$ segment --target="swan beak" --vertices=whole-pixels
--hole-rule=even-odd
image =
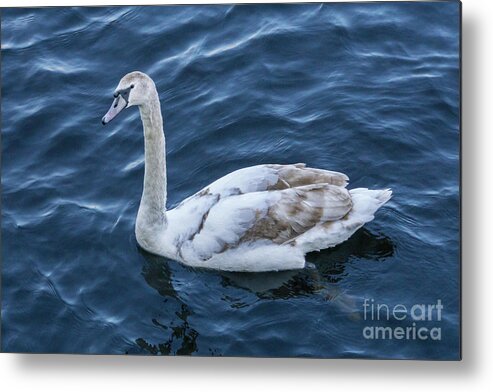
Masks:
[[[104,125],[108,123],[113,119],[124,109],[125,109],[128,103],[127,102],[124,98],[119,95],[114,99],[114,100],[110,108],[107,113],[103,116],[102,120],[102,124]]]

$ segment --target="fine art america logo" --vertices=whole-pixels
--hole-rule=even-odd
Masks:
[[[364,339],[377,340],[441,340],[441,329],[440,324],[442,316],[443,306],[439,298],[435,304],[416,304],[411,306],[407,306],[402,304],[389,305],[384,303],[376,303],[374,299],[365,298],[363,303],[364,321],[370,324],[363,328],[363,335]]]

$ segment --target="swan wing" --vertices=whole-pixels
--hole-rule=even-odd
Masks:
[[[190,197],[184,200],[181,204],[188,202],[192,198],[198,198],[208,195],[217,195],[222,198],[234,195],[240,195],[253,192],[280,190],[315,184],[328,184],[341,187],[345,187],[349,179],[345,174],[333,171],[311,168],[302,163],[288,165],[268,164],[253,166],[237,170],[217,180]]]
[[[206,261],[216,255],[245,245],[266,244],[280,245],[285,244],[319,224],[324,222],[337,220],[342,218],[350,211],[352,204],[349,192],[343,187],[331,184],[323,183],[286,188],[279,190],[243,193],[220,198],[207,211],[203,211],[200,222],[192,232],[177,245],[183,259],[194,260],[203,261],[207,267]]]

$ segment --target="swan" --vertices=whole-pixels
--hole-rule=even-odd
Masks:
[[[365,188],[347,189],[348,177],[338,172],[308,167],[304,164],[265,164],[239,169],[217,180],[183,201],[173,209],[166,210],[167,185],[166,176],[165,141],[160,103],[156,86],[152,79],[144,73],[136,71],[127,74],[121,79],[114,93],[114,101],[102,120],[103,125],[108,123],[127,107],[138,106],[143,126],[145,167],[143,190],[135,225],[135,233],[138,244],[146,251],[178,261],[189,266],[231,271],[257,272],[301,269],[305,267],[305,254],[334,246],[346,240],[362,226],[373,219],[376,211],[392,197],[391,189],[371,190]]]

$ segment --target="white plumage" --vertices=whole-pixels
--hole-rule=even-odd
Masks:
[[[335,246],[346,240],[363,225],[372,220],[377,209],[389,200],[392,194],[390,190],[346,189],[348,178],[345,174],[320,169],[308,168],[303,164],[285,165],[260,165],[237,170],[219,179],[185,200],[172,210],[165,211],[166,195],[166,178],[165,147],[160,106],[154,83],[146,74],[133,72],[123,77],[117,89],[115,101],[103,120],[106,124],[127,106],[138,105],[143,123],[145,140],[145,165],[144,188],[136,223],[136,236],[140,245],[149,252],[177,260],[187,265],[231,271],[248,271],[253,272],[296,269],[305,267],[305,253]],[[121,91],[130,91],[124,98],[125,106],[119,100]]]

